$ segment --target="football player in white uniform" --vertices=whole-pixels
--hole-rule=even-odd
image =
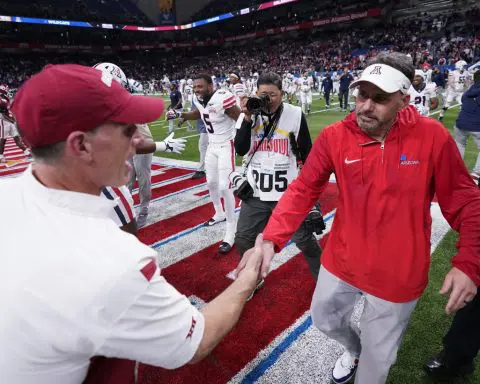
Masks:
[[[304,76],[299,80],[300,86],[300,98],[301,102],[302,110],[304,114],[310,114],[311,107],[312,101],[312,90],[314,83],[312,77],[307,74],[309,73],[304,73]]]
[[[295,78],[294,78],[293,74],[289,73],[288,72],[287,79],[287,87],[285,90],[287,94],[287,100],[289,103],[293,103],[293,98],[295,94],[296,90]]]
[[[17,145],[24,153],[26,157],[31,156],[30,150],[26,147],[19,135],[16,126],[15,120],[10,110],[10,106],[11,104],[9,96],[9,87],[6,85],[0,85],[0,163],[6,162],[5,158],[3,154],[7,138],[12,137]]]
[[[340,85],[340,74],[336,71],[332,73],[333,87],[333,94],[337,94],[339,93]]]
[[[185,105],[186,101],[187,101],[185,92],[185,88],[187,81],[186,77],[184,78],[183,78],[179,81],[179,85],[178,89],[180,92],[182,96],[182,104]]]
[[[466,70],[467,63],[461,59],[460,61],[456,62],[454,71],[450,72],[447,85],[445,102],[443,107],[440,113],[439,120],[443,122],[444,113],[451,105],[455,101],[459,104],[461,104],[461,98],[465,90],[469,87],[471,83],[473,78],[471,73]]]
[[[128,79],[127,81],[128,85],[128,89],[129,89],[131,93],[144,93],[143,85],[139,82],[133,79]]]
[[[215,215],[204,225],[211,226],[226,220],[226,232],[219,249],[222,254],[230,251],[234,243],[236,228],[236,218],[234,213],[235,201],[229,178],[230,173],[235,170],[235,160],[234,139],[236,131],[235,124],[241,112],[236,103],[235,95],[226,90],[220,90],[214,91],[212,78],[208,75],[200,74],[194,80],[194,103],[198,110],[180,113],[173,110],[167,112],[167,119],[181,118],[187,120],[196,120],[201,118],[205,124],[207,130],[209,143],[207,149],[205,161],[207,184],[215,211]],[[222,208],[221,196],[224,200],[225,212]]]
[[[420,73],[421,72],[421,76],[423,77],[424,81],[424,83],[428,84],[432,82],[432,72],[433,72],[430,65],[428,63],[424,63],[422,67],[422,71],[418,72]]]
[[[251,87],[250,94],[256,94],[257,90],[257,83],[259,76],[258,72],[255,72],[251,80]]]
[[[191,108],[193,101],[192,102],[193,94],[193,81],[192,79],[188,79],[186,84],[185,87],[184,92],[185,100],[188,101],[188,102]]]
[[[142,138],[136,147],[137,153],[131,161],[132,165],[132,172],[128,188],[131,192],[135,181],[138,178],[140,201],[140,211],[137,220],[137,224],[139,228],[145,225],[147,220],[149,204],[151,199],[151,163],[154,152],[159,151],[167,152],[182,153],[185,148],[186,139],[174,139],[172,134],[167,137],[164,141],[158,142],[154,141],[147,124],[136,125],[136,130],[141,133]],[[128,81],[123,71],[117,65],[110,63],[99,63],[93,67],[99,70],[110,75],[125,88],[128,89]],[[122,205],[121,211],[128,212],[128,205],[126,202],[130,200],[128,196],[124,200],[120,199],[118,203]],[[120,222],[123,222],[119,215]],[[109,198],[105,193],[105,197]]]
[[[413,105],[422,116],[428,116],[431,109],[436,109],[439,102],[437,96],[435,83],[426,83],[424,79],[424,72],[420,70],[416,70],[413,82],[409,89],[410,101],[410,105]]]
[[[241,82],[240,77],[237,73],[231,73],[229,76],[231,91],[235,96],[236,98],[237,105],[240,106],[240,102],[241,98],[247,96],[247,90],[244,84]]]

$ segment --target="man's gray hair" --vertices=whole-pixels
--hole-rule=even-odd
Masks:
[[[405,54],[397,52],[393,52],[389,53],[382,53],[377,56],[372,58],[367,62],[367,66],[374,64],[384,64],[394,68],[401,72],[412,82],[414,78],[415,73],[415,69],[413,63],[412,58]]]
[[[60,142],[55,144],[34,148],[32,148],[31,151],[33,156],[36,161],[49,164],[53,164],[62,158],[64,152],[65,146],[65,142]]]
[[[47,163],[51,164],[55,162],[61,158],[64,152],[65,142],[62,142],[35,148],[31,148],[31,152],[35,160],[39,162]],[[21,137],[23,138],[21,126],[17,126],[17,129]]]

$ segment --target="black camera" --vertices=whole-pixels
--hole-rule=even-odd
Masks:
[[[247,110],[252,114],[260,114],[262,110],[263,111],[265,112],[269,112],[270,103],[271,101],[269,95],[259,97],[257,96],[252,96],[248,98],[246,105]]]
[[[232,172],[229,176],[229,181],[231,182],[234,195],[238,197],[240,200],[245,201],[253,196],[253,190],[246,177],[242,175],[237,172]]]

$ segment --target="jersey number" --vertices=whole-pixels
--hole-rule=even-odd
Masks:
[[[287,189],[288,181],[286,177],[287,171],[285,170],[281,170],[275,171],[274,175],[265,173],[260,173],[256,170],[253,170],[252,173],[254,178],[255,184],[259,186],[259,189],[263,192],[270,192],[274,189],[278,192],[283,192]]]
[[[466,81],[466,77],[464,76],[460,76],[458,81],[460,85],[461,84],[464,84]]]
[[[214,132],[213,126],[212,125],[209,119],[209,115],[207,114],[203,114],[203,119],[207,127],[206,128],[209,133],[213,134]]]
[[[426,105],[426,97],[424,96],[417,96],[414,101],[416,105],[421,104],[424,106]]]

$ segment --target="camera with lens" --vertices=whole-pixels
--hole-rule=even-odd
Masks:
[[[269,95],[264,95],[266,96],[252,96],[248,98],[246,105],[247,110],[252,114],[260,114],[262,110],[268,113],[270,104],[271,101]]]
[[[229,180],[232,185],[234,195],[238,197],[240,200],[245,201],[252,197],[253,197],[253,189],[249,183],[246,177],[237,172],[232,172],[229,176]]]

